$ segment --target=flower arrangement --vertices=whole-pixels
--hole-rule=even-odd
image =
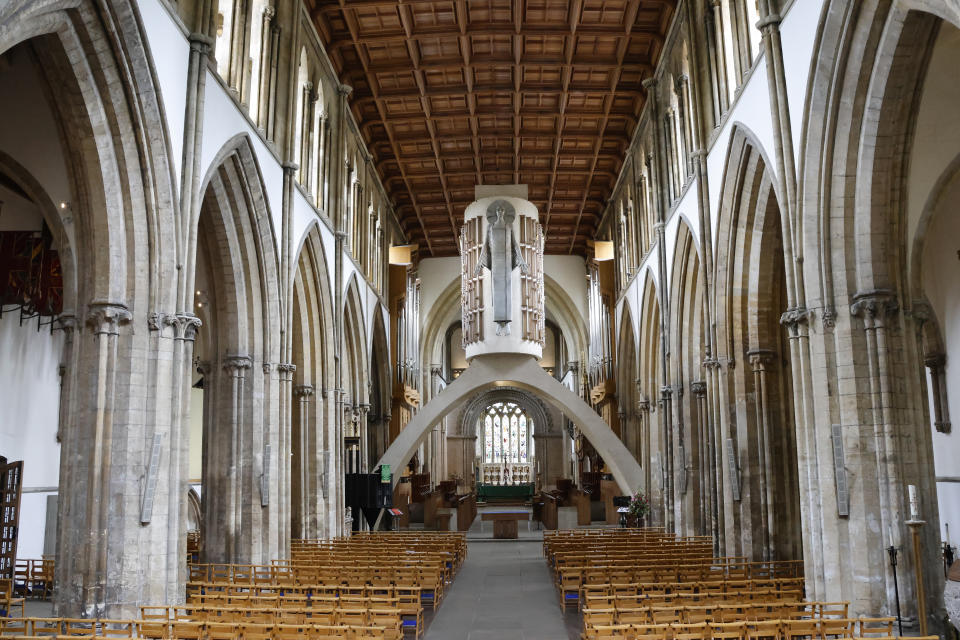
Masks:
[[[630,502],[628,506],[629,514],[633,517],[637,518],[638,522],[649,512],[649,501],[645,494],[638,490],[635,494],[631,496]]]

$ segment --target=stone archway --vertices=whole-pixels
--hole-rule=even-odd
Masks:
[[[528,392],[536,393],[575,421],[583,434],[603,456],[622,492],[632,492],[643,488],[643,475],[639,464],[604,420],[578,396],[544,371],[533,357],[518,354],[474,358],[466,370],[422,409],[406,426],[379,461],[378,465],[388,464],[395,471],[403,468],[413,455],[420,442],[434,425],[477,393],[500,387],[515,387]],[[393,483],[399,482],[400,475],[394,472]]]

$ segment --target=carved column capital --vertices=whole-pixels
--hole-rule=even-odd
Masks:
[[[293,389],[294,396],[304,400],[308,399],[314,395],[315,389],[313,385],[307,384],[303,384],[299,385],[295,385]]]
[[[289,363],[278,363],[277,367],[280,372],[287,373],[291,373],[296,372],[297,368],[295,364]]]
[[[776,359],[776,352],[769,349],[755,349],[747,352],[747,355],[750,363],[754,371],[762,371]]]
[[[222,363],[223,369],[232,375],[242,375],[245,370],[252,368],[253,361],[249,356],[243,355],[229,355],[224,358]]]
[[[850,306],[851,315],[862,318],[867,326],[867,328],[871,328],[875,325],[882,325],[888,318],[892,318],[900,309],[899,303],[893,291],[880,289],[858,293],[853,296],[853,301]]]
[[[353,92],[353,87],[349,85],[343,84],[339,84],[336,89],[337,93],[345,98],[349,96]]]
[[[191,50],[202,55],[208,55],[212,49],[215,43],[213,38],[205,34],[197,32],[189,34],[188,38]]]
[[[690,383],[690,388],[695,397],[700,398],[704,397],[706,393],[706,385],[705,381],[695,381]]]
[[[927,354],[924,358],[924,365],[930,368],[941,368],[945,365],[946,359],[946,354],[939,352]]]
[[[57,317],[55,321],[56,325],[55,328],[63,330],[69,339],[72,335],[77,325],[77,321],[76,316],[69,314],[65,314]]]
[[[178,340],[195,341],[197,330],[202,326],[202,322],[199,318],[192,314],[178,314],[172,318],[172,323],[175,331],[174,338]]]
[[[104,302],[93,302],[88,307],[86,323],[95,334],[119,335],[119,326],[127,324],[131,321],[132,315],[126,305],[120,303]]]
[[[807,325],[812,316],[812,312],[804,307],[795,307],[785,311],[781,316],[780,321],[781,325],[787,327],[788,331],[794,336],[798,335],[801,325]],[[827,322],[826,316],[823,322]]]

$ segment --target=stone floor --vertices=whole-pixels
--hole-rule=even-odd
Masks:
[[[559,598],[542,553],[542,531],[527,531],[526,523],[520,523],[520,540],[492,540],[492,523],[485,523],[482,535],[478,518],[468,533],[468,557],[447,593],[438,611],[427,627],[424,640],[574,640],[579,637],[580,621],[575,610],[563,615],[559,606]]]

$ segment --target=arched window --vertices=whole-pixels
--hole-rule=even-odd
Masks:
[[[232,60],[234,34],[235,8],[235,0],[219,0],[215,28],[216,37],[214,53],[219,75],[230,85],[230,72]]]
[[[533,421],[520,406],[512,402],[495,402],[488,407],[479,420],[476,455],[485,464],[508,463],[529,463],[534,459]]]

